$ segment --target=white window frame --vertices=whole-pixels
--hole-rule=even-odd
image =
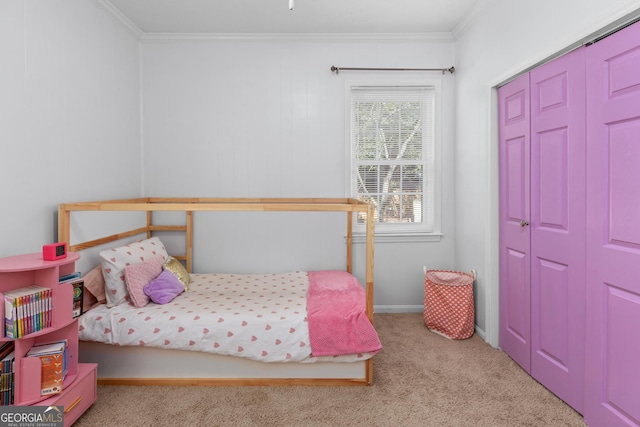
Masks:
[[[442,79],[395,80],[354,80],[345,82],[345,141],[346,167],[345,188],[347,197],[358,197],[353,193],[352,178],[354,163],[352,153],[352,130],[353,120],[351,108],[353,89],[360,87],[380,88],[396,87],[400,88],[421,87],[428,87],[433,90],[434,97],[432,158],[429,166],[433,169],[432,180],[432,201],[433,205],[432,218],[419,224],[411,223],[394,224],[376,223],[375,228],[376,242],[440,241],[442,236],[441,229],[441,188],[442,174],[441,170],[442,110]],[[354,221],[353,228],[355,242],[364,241],[365,226]],[[423,199],[423,203],[427,203],[425,190]],[[424,205],[421,212],[425,212]]]

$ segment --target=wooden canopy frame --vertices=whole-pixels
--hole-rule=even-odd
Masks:
[[[374,232],[375,206],[353,198],[164,198],[150,197],[141,198],[60,204],[58,208],[58,241],[69,243],[69,251],[80,251],[123,239],[143,234],[150,238],[155,231],[177,231],[185,233],[185,254],[174,257],[185,262],[188,271],[192,273],[193,261],[193,212],[202,211],[331,212],[344,212],[346,216],[346,271],[352,274],[353,260],[353,213],[366,213],[366,271],[365,276],[366,314],[373,323],[374,281]],[[372,359],[366,359],[364,378],[242,378],[235,379],[197,378],[184,379],[166,378],[157,378],[141,380],[133,379],[98,379],[101,384],[175,384],[274,385],[284,384],[315,385],[371,385],[373,381],[373,366]],[[147,213],[145,226],[125,231],[84,242],[71,243],[72,212],[87,212],[88,211],[141,211]],[[153,212],[170,211],[184,212],[186,216],[184,225],[162,225],[154,223]],[[122,346],[117,350],[125,350]]]

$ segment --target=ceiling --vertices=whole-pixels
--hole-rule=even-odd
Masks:
[[[294,10],[289,10],[289,0],[101,0],[116,9],[143,33],[452,33],[484,4],[490,0],[295,0]]]

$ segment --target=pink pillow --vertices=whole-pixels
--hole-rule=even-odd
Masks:
[[[124,270],[125,280],[131,301],[136,308],[144,307],[149,303],[150,299],[144,292],[144,287],[162,273],[162,266],[164,262],[164,257],[159,255],[142,262],[126,266]]]
[[[144,293],[151,298],[152,301],[158,304],[165,304],[173,300],[174,298],[185,290],[184,286],[176,276],[169,270],[163,270],[161,274],[155,279],[148,283],[144,288]]]
[[[84,276],[84,287],[88,290],[90,294],[94,296],[98,303],[106,303],[105,286],[105,282],[104,277],[102,271],[102,266],[98,265],[90,271]]]

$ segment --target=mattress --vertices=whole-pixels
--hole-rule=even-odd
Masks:
[[[189,290],[180,294],[171,302],[162,305],[151,302],[141,309],[127,303],[110,308],[102,304],[79,317],[79,340],[100,342],[120,346],[139,346],[196,351],[247,358],[262,362],[290,362],[307,363],[333,361],[342,362],[366,360],[378,352],[381,346],[376,336],[369,336],[356,353],[314,356],[309,333],[309,320],[307,310],[310,279],[310,274],[303,271],[276,274],[192,274]],[[354,314],[362,321],[364,314],[364,292],[353,276],[343,273],[349,276],[363,294],[361,313]],[[352,317],[354,313],[331,313],[335,318]],[[351,284],[340,283],[338,287],[354,289]]]

